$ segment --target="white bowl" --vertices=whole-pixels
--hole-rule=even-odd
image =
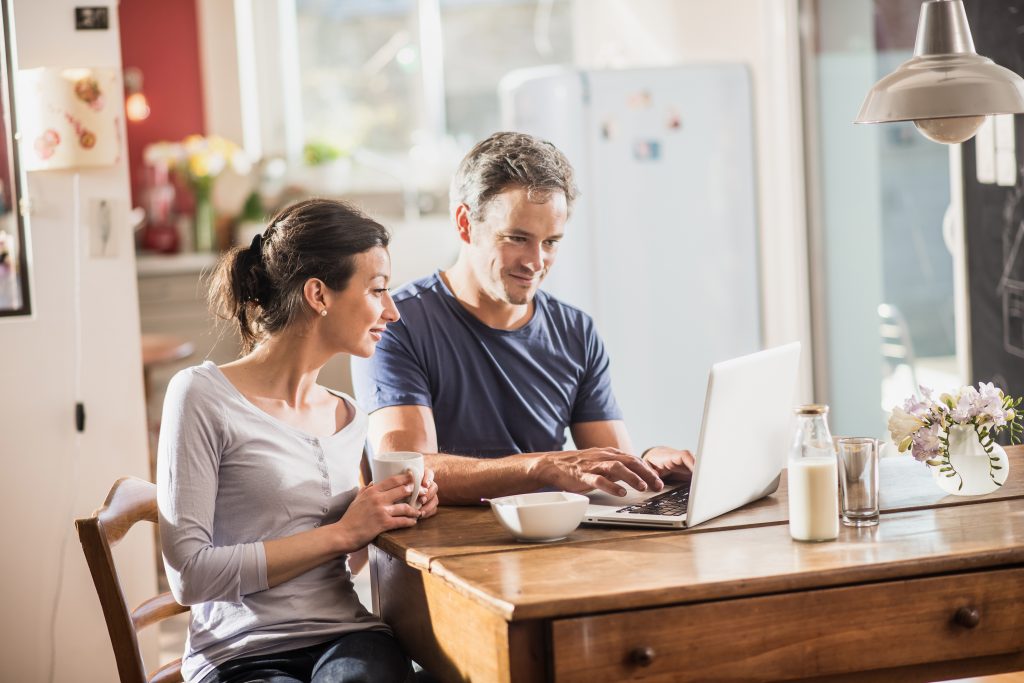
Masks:
[[[553,541],[562,539],[580,525],[589,502],[588,498],[582,495],[566,492],[540,492],[490,499],[491,508],[500,524],[520,541],[541,542]]]

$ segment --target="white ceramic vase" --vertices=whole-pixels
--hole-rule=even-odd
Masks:
[[[997,444],[993,445],[991,454],[986,452],[972,426],[953,425],[949,429],[948,440],[949,460],[948,465],[953,471],[946,470],[947,464],[943,461],[940,465],[931,467],[932,473],[937,483],[942,490],[951,495],[972,496],[988,494],[999,489],[1008,476],[1009,464],[1005,450]]]

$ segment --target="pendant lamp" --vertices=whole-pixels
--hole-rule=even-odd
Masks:
[[[923,135],[936,142],[947,144],[960,143],[972,137],[988,115],[1024,113],[1024,78],[976,53],[962,0],[928,0],[922,3],[913,57],[876,83],[867,95],[854,123],[880,123],[912,120]]]

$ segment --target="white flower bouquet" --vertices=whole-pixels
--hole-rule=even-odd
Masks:
[[[935,400],[929,387],[920,386],[921,398],[910,397],[900,406],[894,407],[888,422],[888,430],[900,453],[909,451],[915,459],[939,469],[940,474],[950,478],[960,476],[950,459],[950,436],[952,431],[972,430],[984,451],[989,457],[989,475],[995,483],[1001,485],[994,472],[1002,468],[993,452],[995,447],[994,436],[1008,429],[1011,443],[1020,443],[1023,429],[1018,408],[1023,400],[1005,394],[991,383],[979,383],[978,388],[963,386],[955,394],[943,393]]]

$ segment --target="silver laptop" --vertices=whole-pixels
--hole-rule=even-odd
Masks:
[[[621,498],[602,492],[589,493],[590,503],[583,521],[590,523],[647,527],[678,528],[691,527],[773,493],[777,488],[785,462],[800,355],[800,343],[792,343],[715,364],[710,370],[698,443],[695,453],[696,464],[689,484],[668,487],[659,492],[637,492],[626,485],[627,495]]]

